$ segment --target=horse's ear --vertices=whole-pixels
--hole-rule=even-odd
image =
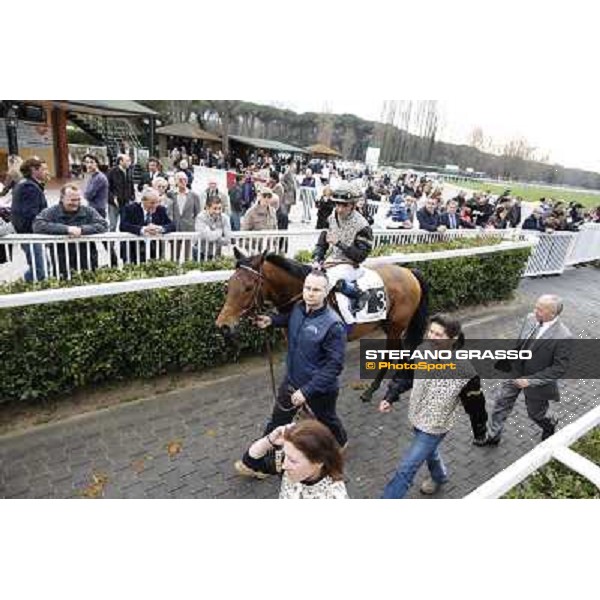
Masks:
[[[264,263],[265,260],[267,255],[269,254],[269,252],[268,250],[264,250],[261,254],[260,260],[260,264]]]
[[[238,246],[234,246],[233,249],[235,258],[239,261],[243,260],[247,258],[237,247]]]

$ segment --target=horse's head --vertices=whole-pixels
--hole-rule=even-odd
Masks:
[[[242,316],[259,308],[264,277],[262,273],[262,267],[266,253],[252,257],[247,257],[234,246],[234,253],[237,261],[235,271],[228,281],[226,301],[216,320],[216,324],[220,331],[226,339],[232,339],[236,334],[239,321]]]

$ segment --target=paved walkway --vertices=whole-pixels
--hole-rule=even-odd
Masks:
[[[277,477],[263,482],[244,480],[236,475],[232,466],[250,440],[259,434],[271,407],[266,365],[260,368],[238,367],[241,374],[214,381],[197,388],[178,391],[116,407],[0,438],[0,497],[37,498],[103,497],[116,498],[276,498],[278,490]],[[338,409],[347,427],[350,438],[346,470],[349,492],[353,498],[377,498],[411,437],[406,418],[406,403],[401,402],[391,415],[379,415],[375,403],[364,405],[352,385],[358,381],[358,349],[354,345],[349,353]],[[565,298],[564,318],[576,336],[581,333],[598,338],[600,318],[600,269],[579,268],[557,277],[522,281],[518,299],[506,307],[487,311],[479,309],[465,311],[466,334],[472,337],[510,337],[516,334],[521,320],[538,294],[556,292]],[[496,448],[476,448],[471,445],[470,428],[465,414],[444,442],[443,451],[452,478],[438,497],[460,498],[535,446],[540,431],[528,420],[521,401],[507,428],[501,445]],[[595,379],[563,382],[563,400],[556,409],[562,427],[600,403]],[[418,486],[413,487],[411,497],[419,497]],[[488,392],[495,382],[487,382]]]

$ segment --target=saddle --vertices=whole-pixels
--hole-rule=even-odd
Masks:
[[[387,315],[387,300],[384,283],[379,274],[374,270],[362,267],[363,274],[356,282],[360,290],[368,293],[368,299],[363,309],[358,312],[354,315],[351,311],[351,299],[342,293],[337,292],[334,294],[338,312],[346,324],[367,323],[374,322],[386,319]]]

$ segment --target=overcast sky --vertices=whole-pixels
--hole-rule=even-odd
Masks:
[[[457,143],[466,143],[470,133],[478,126],[498,144],[519,136],[525,137],[531,145],[550,155],[550,159],[565,166],[600,171],[600,154],[597,141],[600,137],[600,121],[597,117],[598,108],[593,98],[567,101],[563,98],[543,100],[540,96],[522,97],[511,97],[508,92],[483,93],[479,95],[473,90],[459,100],[439,100],[443,123],[442,140]],[[333,113],[352,113],[370,120],[380,120],[384,100],[362,98],[357,100],[251,100],[260,103],[282,105],[298,112],[314,111],[321,112],[326,105]]]

